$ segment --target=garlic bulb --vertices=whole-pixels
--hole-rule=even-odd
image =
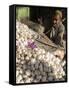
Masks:
[[[33,83],[40,82],[47,82],[51,81],[64,80],[64,78],[63,78],[66,74],[63,67],[64,67],[66,63],[65,59],[63,62],[61,59],[62,58],[55,57],[56,51],[54,54],[49,52],[45,50],[41,47],[38,46],[36,42],[35,44],[35,39],[39,37],[38,36],[36,33],[37,32],[35,32],[26,25],[21,23],[17,21],[16,24],[16,83],[30,83],[35,82]]]

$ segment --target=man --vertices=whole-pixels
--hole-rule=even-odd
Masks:
[[[63,24],[62,23],[62,12],[58,10],[57,9],[53,17],[53,25],[50,31],[50,39],[56,44],[65,48],[65,40],[64,42],[63,37],[65,32],[65,28]]]

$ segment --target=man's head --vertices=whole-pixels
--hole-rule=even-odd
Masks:
[[[62,20],[62,12],[58,10],[56,10],[54,15],[53,18],[53,25],[55,26],[59,26],[59,25]]]

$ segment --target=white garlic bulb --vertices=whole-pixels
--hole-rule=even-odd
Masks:
[[[56,80],[54,81],[63,79],[63,76],[67,75],[66,74],[63,68],[65,66],[66,62],[65,60],[63,61],[57,57],[55,57],[55,55],[47,51],[45,51],[45,49],[41,47],[38,46],[37,43],[35,43],[35,39],[39,37],[38,36],[36,33],[37,32],[35,32],[26,25],[21,23],[17,21],[16,22],[16,83],[30,83],[35,82],[33,83],[40,82],[46,82]],[[30,45],[30,48],[28,44],[29,41],[33,43],[33,42],[37,45],[35,46],[37,47],[31,48],[34,44]]]

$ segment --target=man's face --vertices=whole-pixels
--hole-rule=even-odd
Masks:
[[[57,15],[53,17],[53,26],[55,27],[59,26],[59,24],[61,20],[60,21],[60,17],[61,16]]]

